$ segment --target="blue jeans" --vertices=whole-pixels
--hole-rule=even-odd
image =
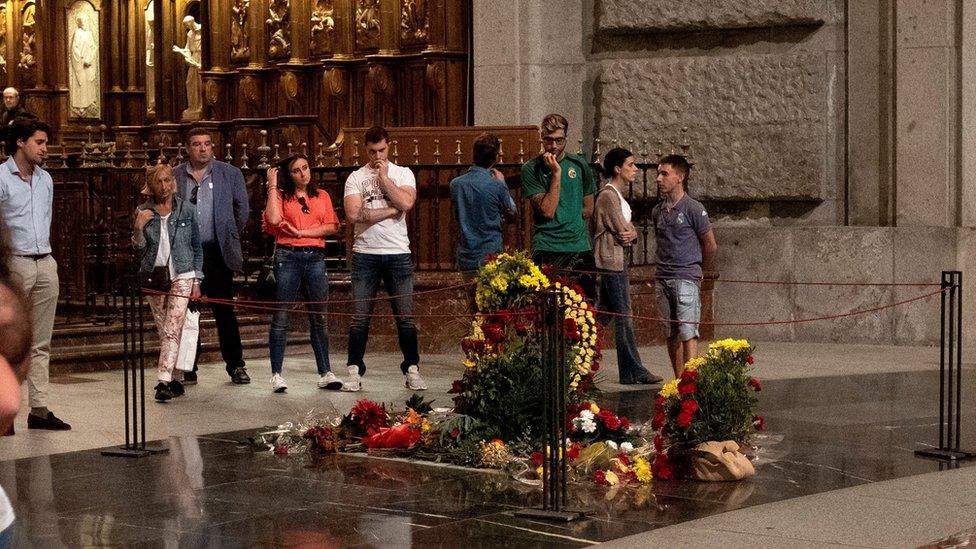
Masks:
[[[634,328],[633,319],[629,316],[597,315],[602,324],[607,325],[612,320],[615,324],[615,342],[620,382],[631,382],[647,373],[639,355]],[[626,315],[631,315],[630,283],[626,268],[622,271],[601,271],[599,300],[597,305],[598,311],[604,311]]]
[[[326,270],[324,249],[316,247],[285,247],[279,246],[275,252],[274,265],[274,272],[276,280],[276,301],[296,301],[300,294],[304,301],[321,302],[328,300],[328,278]],[[311,344],[315,356],[318,373],[321,376],[330,371],[328,335],[326,318],[327,306],[323,303],[305,306],[309,313],[309,320]],[[281,373],[290,322],[290,312],[294,305],[281,304],[273,314],[269,336],[270,357],[272,373]]]
[[[350,324],[347,365],[357,365],[361,376],[366,370],[364,359],[371,318],[380,282],[382,281],[389,296],[392,310],[395,316],[399,346],[403,356],[401,370],[405,373],[410,365],[419,365],[418,337],[416,325],[412,316],[413,266],[411,254],[375,254],[353,253],[352,259],[351,278],[352,292],[354,301],[354,315]]]

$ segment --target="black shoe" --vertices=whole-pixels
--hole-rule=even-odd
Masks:
[[[42,418],[33,414],[28,414],[28,429],[64,430],[69,430],[71,429],[70,425],[56,417],[53,412],[48,412],[47,418]]]
[[[230,374],[232,382],[236,384],[248,384],[252,381],[246,371],[245,367],[241,366],[234,369]]]
[[[155,400],[159,402],[164,402],[169,400],[173,398],[174,396],[168,384],[164,382],[159,382],[155,388]]]
[[[193,385],[197,384],[197,371],[191,371],[189,372],[184,372],[184,376],[182,384],[185,385]]]
[[[663,382],[663,378],[652,373],[648,372],[645,372],[635,377],[633,382],[641,384],[657,384]]]
[[[176,380],[172,380],[169,384],[169,389],[173,396],[174,397],[179,397],[185,395],[185,390],[182,383]]]

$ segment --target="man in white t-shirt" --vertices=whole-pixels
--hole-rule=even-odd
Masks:
[[[341,389],[345,391],[360,391],[366,369],[364,357],[375,299],[381,280],[389,296],[397,327],[399,346],[404,358],[400,366],[405,378],[405,386],[412,390],[423,390],[427,388],[418,371],[419,358],[417,328],[412,316],[413,265],[407,229],[406,214],[414,205],[416,198],[416,184],[414,175],[408,168],[397,166],[388,160],[389,136],[385,128],[374,126],[366,131],[364,141],[369,162],[346,178],[344,194],[344,212],[348,223],[354,223],[355,229],[351,271],[351,281],[354,304],[354,315],[350,324],[347,365],[349,376]]]

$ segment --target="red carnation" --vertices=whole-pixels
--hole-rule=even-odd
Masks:
[[[692,382],[683,382],[679,384],[678,389],[680,394],[686,395],[695,393],[697,391],[697,387],[696,383]]]
[[[680,376],[682,381],[687,382],[692,382],[696,380],[698,376],[698,371],[695,369],[685,369]]]
[[[753,388],[756,392],[762,391],[762,385],[760,380],[756,378],[752,378],[748,381],[748,385]]]
[[[592,381],[592,374],[582,377],[578,386],[578,392],[584,394],[589,390],[590,385]]]
[[[654,448],[656,452],[660,453],[663,449],[665,441],[663,436],[657,434],[653,439]]]
[[[619,416],[620,423],[620,427],[624,430],[628,430],[630,427],[630,423],[628,418],[623,416]]]
[[[463,392],[463,388],[461,380],[454,380],[451,389],[449,390],[449,394],[457,394]]]
[[[281,445],[279,446],[275,446],[274,449],[274,454],[279,455],[287,455],[288,453],[288,446],[286,445]]]
[[[598,415],[598,416],[602,421],[607,429],[614,431],[618,430],[620,427],[620,422],[616,415],[612,412],[603,408]]]
[[[665,402],[665,398],[660,395],[655,398],[654,405],[654,409],[655,413],[663,412],[663,407]]]
[[[764,431],[764,416],[753,416],[753,425],[757,431]]]
[[[578,459],[580,452],[581,448],[578,443],[574,443],[566,452],[566,457],[571,461]]]
[[[574,403],[569,403],[567,406],[567,415],[577,415],[581,411],[582,407],[580,404]]]
[[[666,417],[663,412],[659,412],[654,414],[652,421],[652,429],[656,431],[661,429],[666,421]]]
[[[686,428],[690,426],[694,416],[690,413],[684,412],[679,413],[676,419],[676,424],[681,428]]]
[[[593,479],[594,483],[605,486],[610,485],[606,479],[604,470],[597,470],[594,474]]]
[[[493,343],[498,343],[504,340],[505,336],[503,330],[499,326],[491,324],[492,325],[486,325],[483,327],[483,331],[487,340]]]
[[[537,467],[541,466],[543,464],[544,458],[543,454],[539,451],[536,451],[531,454],[530,458],[533,464]]]
[[[617,454],[617,458],[623,465],[628,466],[631,464],[629,457],[624,453],[622,452]]]
[[[652,467],[656,478],[663,480],[669,480],[673,478],[674,474],[671,464],[666,454],[659,452],[656,457]]]
[[[682,402],[681,407],[682,413],[693,414],[699,410],[699,406],[696,400],[687,400]]]
[[[591,363],[590,368],[592,372],[596,372],[599,370],[600,366],[599,362],[595,361]]]
[[[751,365],[754,364],[754,357],[751,355],[749,355],[746,359],[747,364]]]

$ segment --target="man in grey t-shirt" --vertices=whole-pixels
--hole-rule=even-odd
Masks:
[[[668,350],[675,376],[680,376],[686,362],[697,355],[698,327],[700,320],[700,283],[704,271],[712,272],[717,245],[706,210],[702,204],[687,195],[686,189],[690,166],[685,158],[679,155],[669,155],[659,159],[656,180],[662,200],[653,209],[651,215],[655,233],[657,264],[657,301],[661,316],[667,321]]]

